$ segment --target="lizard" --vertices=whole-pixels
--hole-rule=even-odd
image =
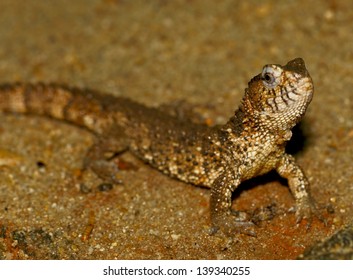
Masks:
[[[50,83],[8,83],[0,86],[0,112],[10,112],[41,115],[64,121],[87,129],[96,135],[96,142],[89,148],[83,162],[83,170],[90,169],[103,179],[115,183],[119,182],[117,165],[110,160],[113,155],[118,155],[128,150],[136,156],[165,174],[185,182],[210,188],[210,208],[211,232],[215,234],[219,229],[229,235],[239,233],[254,235],[253,224],[249,219],[241,218],[232,208],[232,193],[244,181],[275,170],[287,181],[296,203],[296,223],[307,218],[309,222],[317,212],[317,207],[310,193],[308,179],[293,157],[285,152],[285,147],[292,135],[292,129],[303,117],[312,99],[314,90],[313,82],[302,58],[290,60],[286,65],[272,64],[265,65],[260,73],[250,80],[240,104],[231,118],[224,124],[211,127],[204,124],[193,123],[168,114],[155,107],[148,107],[125,97],[117,97],[97,91]]]

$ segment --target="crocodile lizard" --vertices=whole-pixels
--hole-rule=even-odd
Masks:
[[[304,218],[309,220],[317,211],[309,191],[308,180],[292,156],[285,152],[285,145],[292,135],[291,129],[301,120],[313,96],[313,83],[302,58],[296,58],[283,66],[276,64],[265,65],[261,73],[250,80],[240,105],[226,124],[212,127],[206,125],[193,123],[165,113],[159,109],[148,107],[126,98],[116,97],[91,90],[71,87],[55,84],[37,83],[33,84],[23,83],[4,84],[0,86],[0,111],[42,115],[65,121],[87,129],[96,135],[96,142],[88,151],[83,163],[83,168],[89,168],[103,179],[112,182],[118,182],[117,174],[118,166],[109,160],[108,155],[117,155],[128,150],[138,157],[164,173],[185,182],[211,188],[210,201],[211,231],[215,232],[220,229],[227,234],[242,233],[254,235],[253,223],[236,215],[231,207],[233,191],[244,181],[256,176],[275,170],[286,179],[296,202],[296,211],[297,223]]]

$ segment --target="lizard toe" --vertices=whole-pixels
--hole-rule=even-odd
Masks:
[[[327,225],[327,221],[323,216],[317,204],[312,200],[307,201],[307,202],[297,205],[296,210],[296,223],[299,224],[304,220],[308,221],[307,222],[306,224],[306,228],[308,231],[311,227],[314,218],[316,218],[320,221],[326,226]]]

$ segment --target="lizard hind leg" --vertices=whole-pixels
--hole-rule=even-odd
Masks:
[[[91,147],[88,151],[85,157],[83,165],[84,170],[90,169],[99,177],[106,182],[114,184],[122,184],[121,180],[117,177],[119,169],[118,166],[115,162],[111,161],[114,157],[124,152],[128,149],[128,145],[126,143],[126,138],[123,132],[119,133],[115,130],[114,133],[105,133],[99,136],[96,142]],[[122,130],[116,129],[120,132]]]

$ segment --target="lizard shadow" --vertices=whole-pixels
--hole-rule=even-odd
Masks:
[[[292,129],[292,133],[293,133],[291,138],[288,142],[286,146],[286,153],[294,155],[299,153],[305,150],[310,142],[310,134],[307,129],[306,130],[307,126],[305,119],[299,123]]]

